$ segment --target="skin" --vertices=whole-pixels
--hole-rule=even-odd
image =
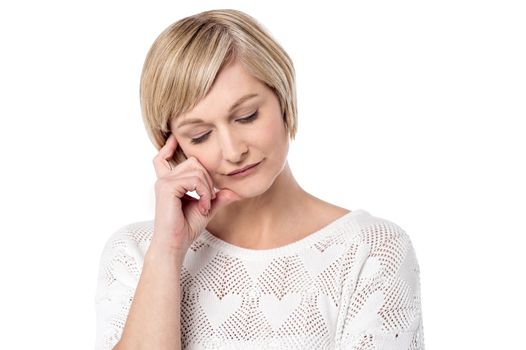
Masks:
[[[266,85],[248,73],[239,61],[234,61],[219,72],[209,93],[190,111],[171,121],[170,128],[178,143],[187,157],[194,157],[206,168],[216,189],[229,189],[242,198],[222,208],[206,226],[207,230],[215,236],[231,244],[250,249],[269,249],[289,244],[302,238],[349,212],[349,210],[334,205],[315,197],[307,192],[296,182],[288,163],[289,138],[281,113],[279,101],[275,93]],[[263,160],[257,171],[247,176],[238,178],[227,176],[229,172]],[[247,100],[229,114],[229,108],[240,97],[250,93],[255,93],[259,96]],[[201,118],[205,123],[189,124],[178,127],[181,122],[191,118]],[[249,116],[257,110],[257,118],[250,123],[240,123],[239,119]],[[206,140],[198,144],[191,143],[191,139],[199,137],[210,132]]]

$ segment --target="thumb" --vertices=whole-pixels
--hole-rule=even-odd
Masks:
[[[218,192],[216,192],[216,197],[215,199],[211,201],[211,207],[210,211],[211,215],[209,216],[214,216],[214,214],[222,208],[234,202],[242,199],[243,198],[236,193],[228,189],[223,189]]]

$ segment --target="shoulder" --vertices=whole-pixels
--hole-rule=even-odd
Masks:
[[[409,236],[403,228],[394,221],[378,216],[372,214],[366,210],[358,209],[353,211],[352,211],[347,222],[355,230],[350,230],[350,234],[348,235],[348,239],[355,243],[360,243],[375,246],[381,245],[385,242],[400,239],[409,239]]]
[[[144,256],[151,240],[151,234],[153,225],[153,221],[141,221],[124,225],[118,228],[108,237],[99,257],[99,265],[97,295],[97,301],[106,297],[112,288],[116,290],[126,290],[135,288],[140,276],[144,260]]]
[[[419,263],[417,259],[417,255],[409,235],[400,225],[391,220],[382,217],[371,215],[369,212],[361,210],[359,214],[354,219],[349,222],[356,226],[348,236],[348,241],[351,242],[349,251],[355,253],[360,252],[359,264],[363,265],[361,273],[365,276],[373,273],[380,273],[383,277],[392,276],[398,274],[404,275],[415,284],[415,278],[407,276],[419,273]]]
[[[349,210],[324,201],[318,200],[317,213],[315,222],[319,222],[321,216],[321,221],[332,223],[328,226],[339,232],[343,224],[345,235],[345,239],[347,243],[364,244],[374,247],[381,245],[390,240],[408,240],[409,238],[407,234],[403,228],[392,220],[371,214],[370,212],[360,208],[359,209]]]
[[[144,244],[145,242],[150,241],[153,233],[153,228],[154,220],[148,220],[146,221],[139,221],[127,224],[122,226],[115,230],[113,234],[111,235],[110,240],[120,240],[118,239],[130,240],[134,242],[138,245]]]
[[[153,230],[153,220],[146,221],[139,221],[126,224],[115,229],[106,240],[102,253],[102,259],[117,255],[122,255],[124,254],[133,256],[137,258],[143,257],[151,241]]]
[[[386,259],[391,260],[398,260],[413,256],[416,260],[414,249],[410,236],[404,228],[394,221],[386,218],[374,215],[365,210],[359,209],[349,216],[349,218],[346,222],[345,239],[350,252],[362,251],[362,260],[372,256],[378,257],[382,260]]]
[[[346,270],[340,320],[343,324],[340,334],[343,343],[358,346],[364,338],[382,348],[387,347],[392,348],[407,340],[407,345],[412,339],[415,343],[421,335],[422,327],[420,284],[420,268],[409,236],[400,225],[391,220],[373,215],[365,211],[360,215],[356,216],[352,221],[356,228],[350,236],[357,258],[345,265]]]

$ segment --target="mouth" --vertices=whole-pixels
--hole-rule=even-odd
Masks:
[[[261,161],[257,163],[254,163],[245,167],[232,172],[227,175],[229,176],[239,176],[247,174],[252,172],[254,168],[255,168],[263,161]]]

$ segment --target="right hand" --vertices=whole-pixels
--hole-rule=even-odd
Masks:
[[[165,144],[154,158],[153,162],[157,178],[155,185],[155,194],[156,198],[155,207],[154,234],[152,238],[152,244],[160,249],[164,249],[184,255],[194,240],[206,227],[208,223],[220,209],[237,200],[242,198],[230,189],[223,189],[215,193],[213,180],[203,165],[194,157],[190,157],[172,169],[168,161],[174,154],[178,144],[174,135],[170,134]],[[186,194],[186,192],[195,190],[200,198],[195,198]]]

